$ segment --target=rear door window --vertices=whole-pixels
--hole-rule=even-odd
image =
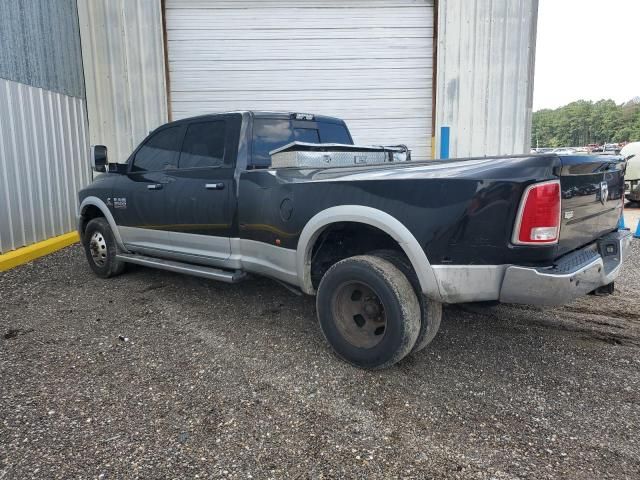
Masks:
[[[162,129],[151,136],[142,146],[135,155],[131,171],[138,172],[159,171],[177,167],[177,162],[183,130],[183,126],[175,126]]]
[[[213,121],[193,123],[188,126],[185,136],[179,160],[179,169],[192,168],[218,167],[224,164],[226,130],[226,123],[223,119],[218,121]]]

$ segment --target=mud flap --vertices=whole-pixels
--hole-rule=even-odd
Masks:
[[[607,296],[613,294],[615,288],[614,287],[614,282],[602,286],[589,293],[590,295],[601,296]]]

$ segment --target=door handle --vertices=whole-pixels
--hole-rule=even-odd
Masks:
[[[216,183],[208,184],[205,184],[205,188],[209,190],[221,190],[225,188],[225,187],[224,183],[220,182]]]
[[[160,190],[163,188],[162,184],[149,184],[151,185],[147,185],[147,189],[150,190]]]

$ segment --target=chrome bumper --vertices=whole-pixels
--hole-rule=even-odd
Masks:
[[[598,241],[578,251],[565,255],[554,266],[537,268],[516,266],[508,266],[505,271],[499,298],[500,302],[542,305],[559,305],[567,303],[580,296],[587,294],[600,287],[611,283],[618,275],[632,239],[632,232],[621,230],[601,237]]]

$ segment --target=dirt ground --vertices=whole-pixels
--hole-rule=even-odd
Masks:
[[[0,480],[35,478],[494,478],[640,478],[640,240],[633,240],[631,257],[612,297],[585,297],[563,308],[544,310],[512,306],[485,308],[471,305],[447,308],[440,333],[428,349],[383,372],[360,371],[340,361],[328,350],[316,323],[313,298],[297,296],[270,280],[256,278],[234,286],[134,266],[122,276],[107,281],[96,278],[90,271],[78,245],[0,275]]]

